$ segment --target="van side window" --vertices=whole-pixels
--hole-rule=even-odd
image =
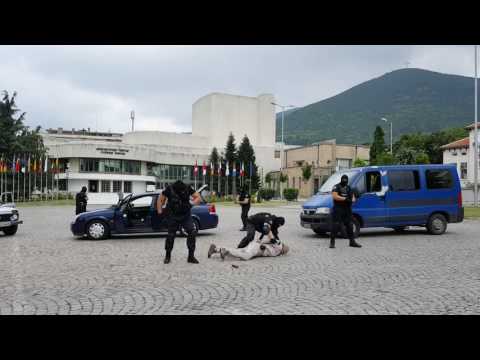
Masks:
[[[372,172],[367,172],[366,175],[366,191],[367,193],[376,192],[380,192],[382,188],[381,183],[381,176],[380,172],[376,171]]]
[[[420,189],[420,184],[418,171],[388,171],[388,178],[389,186],[391,191],[415,191]]]
[[[362,194],[366,193],[365,176],[366,175],[362,175],[358,177],[358,179],[354,185],[354,188],[361,194]]]
[[[453,178],[450,171],[447,169],[442,170],[426,170],[426,180],[428,189],[444,189],[453,187]]]

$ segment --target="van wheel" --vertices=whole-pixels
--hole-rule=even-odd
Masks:
[[[94,220],[87,224],[87,232],[86,230],[87,237],[91,240],[99,240],[106,239],[109,235],[109,229],[108,225],[104,222],[100,220]]]
[[[433,214],[429,219],[427,225],[427,229],[430,234],[436,235],[440,235],[444,233],[446,231],[447,227],[447,222],[445,216],[441,214]]]

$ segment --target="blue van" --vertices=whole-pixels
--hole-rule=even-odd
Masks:
[[[317,194],[304,203],[300,217],[302,227],[311,229],[318,234],[324,234],[330,231],[333,202],[331,192],[335,184],[339,183],[342,175],[346,174],[349,178],[349,184],[359,196],[352,208],[353,215],[354,233],[358,237],[361,228],[380,227],[391,228],[398,232],[402,232],[409,226],[426,227],[431,234],[439,235],[444,233],[447,228],[447,223],[457,223],[463,221],[464,215],[460,182],[455,165],[397,165],[395,166],[373,166],[349,169],[333,174],[322,186]]]

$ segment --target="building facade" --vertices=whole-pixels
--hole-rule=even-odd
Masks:
[[[445,145],[440,148],[443,150],[443,164],[456,164],[458,173],[461,181],[462,186],[467,188],[472,186],[474,181],[474,152],[473,150],[475,145],[474,132],[474,123],[466,127],[469,132],[469,136],[463,139]],[[480,129],[479,132],[479,141],[476,143],[480,143]],[[479,174],[480,172],[480,162],[479,164]]]
[[[334,172],[339,171],[353,167],[353,163],[357,158],[369,162],[369,146],[359,145],[336,144],[336,140],[329,140],[308,146],[289,149],[284,151],[282,173],[287,176],[287,180],[282,186],[282,188],[294,188],[299,190],[299,198],[308,198],[318,191],[321,186]],[[269,185],[272,189],[280,190],[280,171],[272,172],[272,181]],[[303,180],[303,169],[307,164],[312,166],[312,175],[308,181]]]
[[[203,181],[201,167],[204,162],[209,165],[209,156],[214,146],[222,153],[231,131],[235,137],[238,146],[244,136],[247,135],[255,151],[257,165],[263,174],[279,168],[280,160],[279,145],[275,143],[275,116],[273,95],[260,95],[258,98],[215,93],[203,97],[193,104],[192,113],[192,133],[175,133],[156,131],[137,131],[121,134],[92,132],[88,130],[76,130],[50,129],[42,135],[50,159],[59,159],[58,190],[69,192],[77,192],[84,186],[88,187],[90,203],[108,204],[117,202],[119,191],[125,194],[145,192],[149,188],[162,188],[178,179],[191,184],[199,183]],[[200,167],[199,176],[195,179],[193,169],[196,162]]]

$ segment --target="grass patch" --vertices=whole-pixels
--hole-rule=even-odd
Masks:
[[[63,200],[52,200],[40,201],[20,202],[16,202],[16,206],[20,208],[23,207],[31,207],[52,206],[75,206],[75,200],[71,199],[65,199]]]
[[[465,207],[465,218],[472,219],[476,219],[480,218],[480,208],[470,207]]]

